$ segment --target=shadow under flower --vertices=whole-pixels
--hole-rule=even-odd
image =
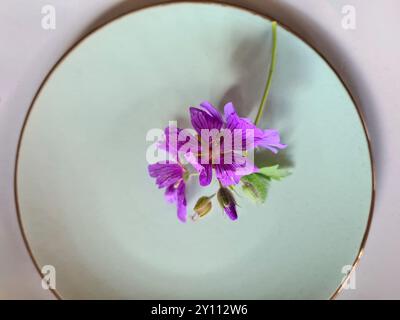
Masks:
[[[281,168],[289,169],[294,167],[295,163],[291,154],[290,149],[279,150],[279,153],[275,154],[268,150],[264,149],[256,149],[254,159],[255,165],[259,168],[276,165],[278,164]]]

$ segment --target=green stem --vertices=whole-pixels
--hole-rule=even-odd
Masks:
[[[277,37],[277,22],[275,21],[273,22],[272,23],[272,43],[271,60],[268,75],[266,84],[261,102],[255,119],[254,124],[257,125],[261,118],[264,110],[267,99],[271,84],[272,80],[272,76],[275,69],[276,59]]]

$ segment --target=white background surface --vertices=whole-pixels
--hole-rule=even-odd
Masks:
[[[338,299],[400,299],[400,242],[399,189],[400,171],[399,167],[400,147],[400,84],[399,73],[400,43],[397,35],[400,28],[400,2],[396,0],[299,0],[252,1],[253,8],[260,8],[298,32],[326,56],[341,74],[364,113],[371,137],[376,167],[376,198],[374,216],[364,255],[356,270],[356,290],[343,290]],[[40,279],[25,249],[16,219],[13,188],[13,175],[16,147],[20,129],[27,110],[40,84],[50,69],[68,48],[90,30],[137,5],[141,0],[126,1],[106,0],[1,0],[0,5],[0,298],[37,299],[52,298],[51,294],[41,288]],[[41,26],[41,8],[48,3],[56,8],[56,30],[44,30]],[[353,5],[356,10],[356,30],[346,30],[341,25],[343,5]]]

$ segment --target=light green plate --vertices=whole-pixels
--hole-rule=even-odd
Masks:
[[[283,181],[272,183],[267,204],[258,206],[241,197],[238,221],[232,222],[217,208],[202,221],[181,224],[176,217],[175,206],[165,203],[163,196],[147,173],[146,150],[151,143],[145,140],[148,129],[165,127],[169,120],[177,119],[180,127],[188,127],[188,108],[208,99],[220,108],[228,101],[234,101],[241,116],[254,117],[262,93],[270,55],[271,21],[238,8],[209,4],[185,3],[154,7],[131,13],[103,27],[76,46],[58,65],[44,84],[33,105],[22,136],[17,165],[16,188],[20,218],[30,249],[39,267],[52,264],[56,269],[56,291],[63,298],[181,298],[189,299],[240,298],[329,298],[336,291],[345,275],[342,271],[357,258],[368,222],[373,191],[372,171],[367,138],[355,105],[337,75],[315,51],[291,33],[279,26],[277,65],[267,111],[262,126],[279,129],[288,148],[276,157],[272,155],[266,159],[270,164],[279,163],[292,167],[293,174]],[[192,186],[189,190],[189,209],[203,191]]]

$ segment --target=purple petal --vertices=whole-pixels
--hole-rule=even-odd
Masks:
[[[186,140],[182,141],[181,142],[180,138],[183,139],[182,134],[181,137],[178,135],[184,130],[179,128],[170,126],[172,127],[167,127],[164,131],[165,135],[165,139],[158,144],[158,148],[162,150],[165,150],[170,155],[171,155],[174,160],[178,159],[178,151],[190,141],[195,140],[197,143],[197,139],[187,134],[184,136]]]
[[[206,186],[210,184],[212,179],[212,165],[210,164],[205,164],[203,165],[199,162],[197,157],[192,153],[186,153],[184,157],[194,168],[199,174],[199,181],[201,186]]]
[[[148,166],[149,175],[154,178],[156,178],[156,183],[160,189],[174,184],[183,178],[183,168],[178,164],[167,161],[165,162],[158,162],[154,164]]]
[[[254,173],[258,172],[258,168],[250,161],[248,157],[240,156],[242,155],[237,155],[235,159],[236,160],[235,165],[236,166],[235,175],[239,176],[240,177]]]
[[[182,181],[179,185],[177,189],[177,213],[178,219],[182,222],[186,222],[187,210],[187,203],[185,195],[185,183]]]
[[[200,136],[201,134],[201,130],[204,129],[216,129],[220,130],[222,127],[223,123],[220,119],[220,117],[217,117],[205,111],[201,110],[197,108],[191,107],[190,110],[191,122],[193,127],[197,132]]]
[[[231,129],[234,139],[238,139],[238,132],[241,136],[242,142],[242,150],[248,150],[254,148],[255,142],[263,136],[263,131],[255,126],[250,119],[246,118],[240,118],[236,112],[232,102],[225,104],[224,111],[226,122],[226,126],[230,131]]]
[[[257,127],[253,124],[252,124],[250,119],[244,118],[240,118],[236,112],[236,111],[232,102],[228,102],[224,107],[224,114],[227,128],[232,130],[235,129],[245,129],[248,127],[252,128],[256,128]]]
[[[223,123],[223,119],[220,113],[210,102],[206,101],[202,103],[201,102],[200,106],[207,110],[209,114],[213,116],[214,118],[218,119],[221,124]]]
[[[240,176],[239,176],[235,174],[236,168],[234,164],[218,164],[220,165],[215,165],[215,167],[216,175],[218,179],[224,187],[232,185],[238,184],[240,180]]]
[[[228,102],[224,107],[224,113],[225,119],[228,123],[228,119],[233,116],[237,116],[237,115],[236,111],[232,102]]]
[[[224,164],[215,165],[216,176],[223,186],[235,185],[239,183],[242,176],[248,175],[254,173],[258,171],[258,169],[247,157],[235,154],[234,161],[232,164]]]
[[[238,217],[236,209],[236,205],[235,204],[231,204],[231,205],[225,208],[224,209],[225,212],[231,220],[236,220]]]
[[[199,181],[201,186],[206,186],[210,184],[212,179],[212,165],[203,165],[204,169],[199,175]]]
[[[168,203],[175,203],[177,200],[177,194],[175,186],[172,184],[166,188],[165,194],[165,198]]]
[[[278,149],[282,149],[286,148],[287,145],[283,144],[280,143],[280,136],[278,131],[273,129],[263,130],[263,136],[256,142],[256,146],[262,147],[270,150],[274,153],[278,153]]]
[[[282,149],[286,147],[286,145],[280,143],[279,131],[270,129],[268,130],[263,130],[257,127],[252,123],[250,119],[245,118],[241,118],[238,116],[232,103],[225,104],[224,110],[227,126],[231,131],[238,130],[242,130],[242,145],[244,146],[243,150],[248,150],[259,146],[270,150],[275,153],[277,153],[278,149]],[[252,130],[253,139],[250,139],[248,135],[246,138],[246,133],[248,130]]]

